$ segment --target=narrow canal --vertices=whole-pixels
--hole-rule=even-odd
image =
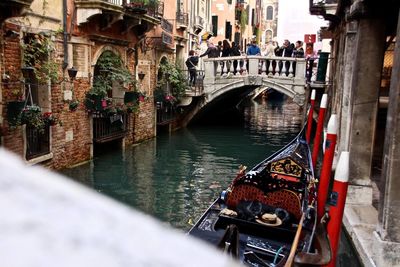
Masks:
[[[302,122],[303,110],[289,99],[284,98],[264,99],[246,104],[239,117],[235,116],[225,117],[218,120],[215,115],[209,120],[205,119],[202,124],[193,125],[185,129],[169,134],[161,134],[156,138],[122,150],[118,149],[111,149],[94,158],[91,162],[74,168],[62,170],[62,173],[98,191],[154,217],[176,228],[186,232],[217,196],[222,189],[226,188],[235,176],[241,164],[250,168],[287,143],[299,132]],[[348,265],[350,258],[354,258],[346,252],[343,256],[347,264],[342,266],[357,266],[357,264]]]

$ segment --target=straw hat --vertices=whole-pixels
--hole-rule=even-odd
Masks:
[[[282,224],[282,220],[275,214],[264,213],[261,217],[262,218],[257,218],[256,221],[261,224],[263,224],[269,226],[278,226]]]

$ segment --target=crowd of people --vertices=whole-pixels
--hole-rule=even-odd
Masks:
[[[305,53],[303,47],[303,42],[299,40],[292,44],[289,40],[285,39],[282,46],[279,46],[276,41],[271,41],[265,44],[261,49],[255,40],[248,44],[245,51],[241,48],[240,44],[233,42],[230,43],[228,40],[219,41],[216,46],[211,40],[207,40],[207,50],[198,56],[194,50],[189,50],[189,56],[185,63],[189,71],[190,84],[194,85],[196,81],[196,69],[200,58],[206,56],[209,58],[226,57],[246,55],[257,55],[271,57],[286,57],[305,58]],[[233,68],[236,73],[238,62],[238,60],[233,60]],[[218,65],[215,61],[214,66],[216,71]],[[229,70],[231,66],[227,66]],[[222,64],[222,69],[225,67]]]

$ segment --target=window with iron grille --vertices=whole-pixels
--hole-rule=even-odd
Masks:
[[[39,129],[28,125],[26,127],[26,159],[28,160],[41,156],[45,155],[50,153],[50,126],[46,125],[43,129]]]

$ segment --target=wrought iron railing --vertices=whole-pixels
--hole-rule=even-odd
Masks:
[[[100,0],[100,3],[105,2],[111,5],[128,8],[139,8],[139,7],[144,9],[145,14],[152,16],[156,18],[162,18],[164,14],[164,2],[162,1],[158,1],[158,3],[153,5],[146,4],[145,1],[141,0],[136,0],[138,1],[132,0]],[[99,1],[95,0],[88,0],[86,1],[91,1],[97,3],[99,3]]]
[[[188,18],[188,13],[178,12],[176,14],[176,20],[178,25],[181,25],[188,26],[189,18],[188,20],[189,16]]]
[[[107,115],[103,113],[93,113],[93,140],[98,143],[102,143],[125,137],[128,130],[129,124],[129,117],[128,113],[117,114],[111,115]]]
[[[189,88],[186,92],[186,95],[189,96],[198,96],[203,95],[204,91],[204,70],[196,70],[196,75],[194,81],[191,81],[189,72],[187,69],[186,74],[187,80]]]
[[[39,129],[28,125],[26,125],[26,159],[29,160],[40,156],[45,155],[50,153],[50,126],[46,125],[43,129]]]
[[[169,123],[173,121],[177,118],[177,114],[176,107],[173,105],[163,102],[156,102],[157,114],[157,125],[164,125]]]

